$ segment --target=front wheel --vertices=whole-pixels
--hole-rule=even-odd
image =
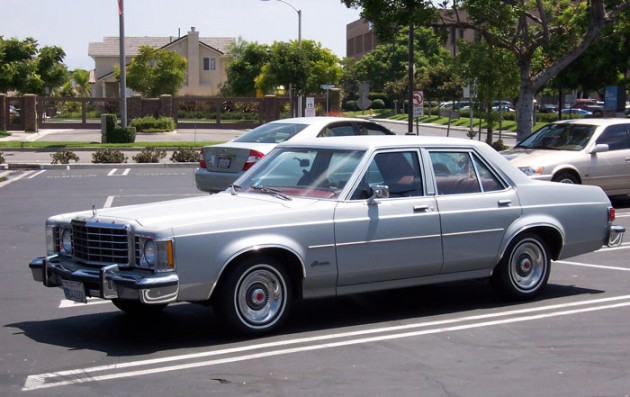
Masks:
[[[540,293],[546,285],[550,274],[551,262],[548,247],[539,235],[526,233],[517,237],[508,247],[491,278],[491,284],[500,295],[515,299],[531,299]]]
[[[283,266],[272,258],[259,258],[253,257],[240,263],[227,275],[225,280],[220,284],[215,308],[228,326],[242,334],[252,335],[268,333],[278,328],[288,315],[291,301],[291,290],[290,281]]]
[[[555,182],[569,184],[578,184],[580,183],[578,178],[573,174],[568,172],[560,172],[552,178],[552,181]]]

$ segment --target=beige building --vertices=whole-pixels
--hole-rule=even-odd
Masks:
[[[187,59],[187,68],[186,79],[183,86],[180,90],[179,95],[202,96],[216,96],[220,88],[227,80],[226,67],[228,56],[226,47],[235,42],[235,38],[200,38],[198,32],[193,26],[186,36],[180,37],[125,37],[125,55],[127,64],[137,55],[140,46],[148,46],[165,49],[172,50]],[[94,77],[94,85],[92,91],[92,97],[119,97],[119,86],[113,71],[114,66],[119,64],[119,37],[105,37],[102,42],[96,42],[90,43],[88,53],[95,61]]]
[[[347,43],[346,52],[346,56],[358,59],[373,50],[378,44],[372,25],[368,20],[361,19],[350,23],[346,27],[346,37]],[[444,44],[445,48],[454,56],[458,53],[458,48],[457,43],[462,40],[467,41],[473,41],[477,38],[475,32],[471,29],[464,29],[459,27],[452,23],[445,21],[443,29],[449,34],[447,40]],[[460,18],[467,20],[467,14],[463,11],[459,11]]]

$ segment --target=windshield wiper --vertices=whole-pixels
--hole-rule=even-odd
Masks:
[[[267,193],[272,194],[276,197],[287,201],[291,201],[292,199],[284,194],[283,194],[281,190],[270,187],[268,187],[261,185],[257,185],[255,184],[250,186],[250,188],[259,191],[263,193]]]

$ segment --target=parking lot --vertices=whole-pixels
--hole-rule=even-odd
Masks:
[[[192,168],[120,167],[86,169],[19,171],[0,184],[0,248],[4,254],[0,287],[2,326],[0,334],[0,396],[84,396],[88,395],[185,396],[332,396],[495,396],[518,395],[553,396],[630,396],[630,343],[627,319],[630,314],[630,278],[629,243],[554,263],[547,289],[537,301],[524,303],[501,301],[485,281],[466,282],[310,301],[298,304],[281,334],[257,339],[239,339],[225,333],[209,307],[190,304],[173,305],[157,318],[141,320],[129,318],[107,301],[93,300],[81,305],[65,301],[61,289],[47,289],[33,281],[27,264],[33,257],[45,255],[44,222],[47,216],[64,212],[202,195],[195,187]],[[616,199],[618,223],[630,229],[630,198]]]

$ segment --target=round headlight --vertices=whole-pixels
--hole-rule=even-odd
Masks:
[[[68,254],[72,254],[72,245],[71,230],[69,229],[65,229],[62,231],[61,240],[61,248],[63,253]]]
[[[147,264],[151,266],[154,266],[155,262],[156,248],[156,243],[152,240],[147,240],[146,242],[145,240],[143,252],[144,258]]]

